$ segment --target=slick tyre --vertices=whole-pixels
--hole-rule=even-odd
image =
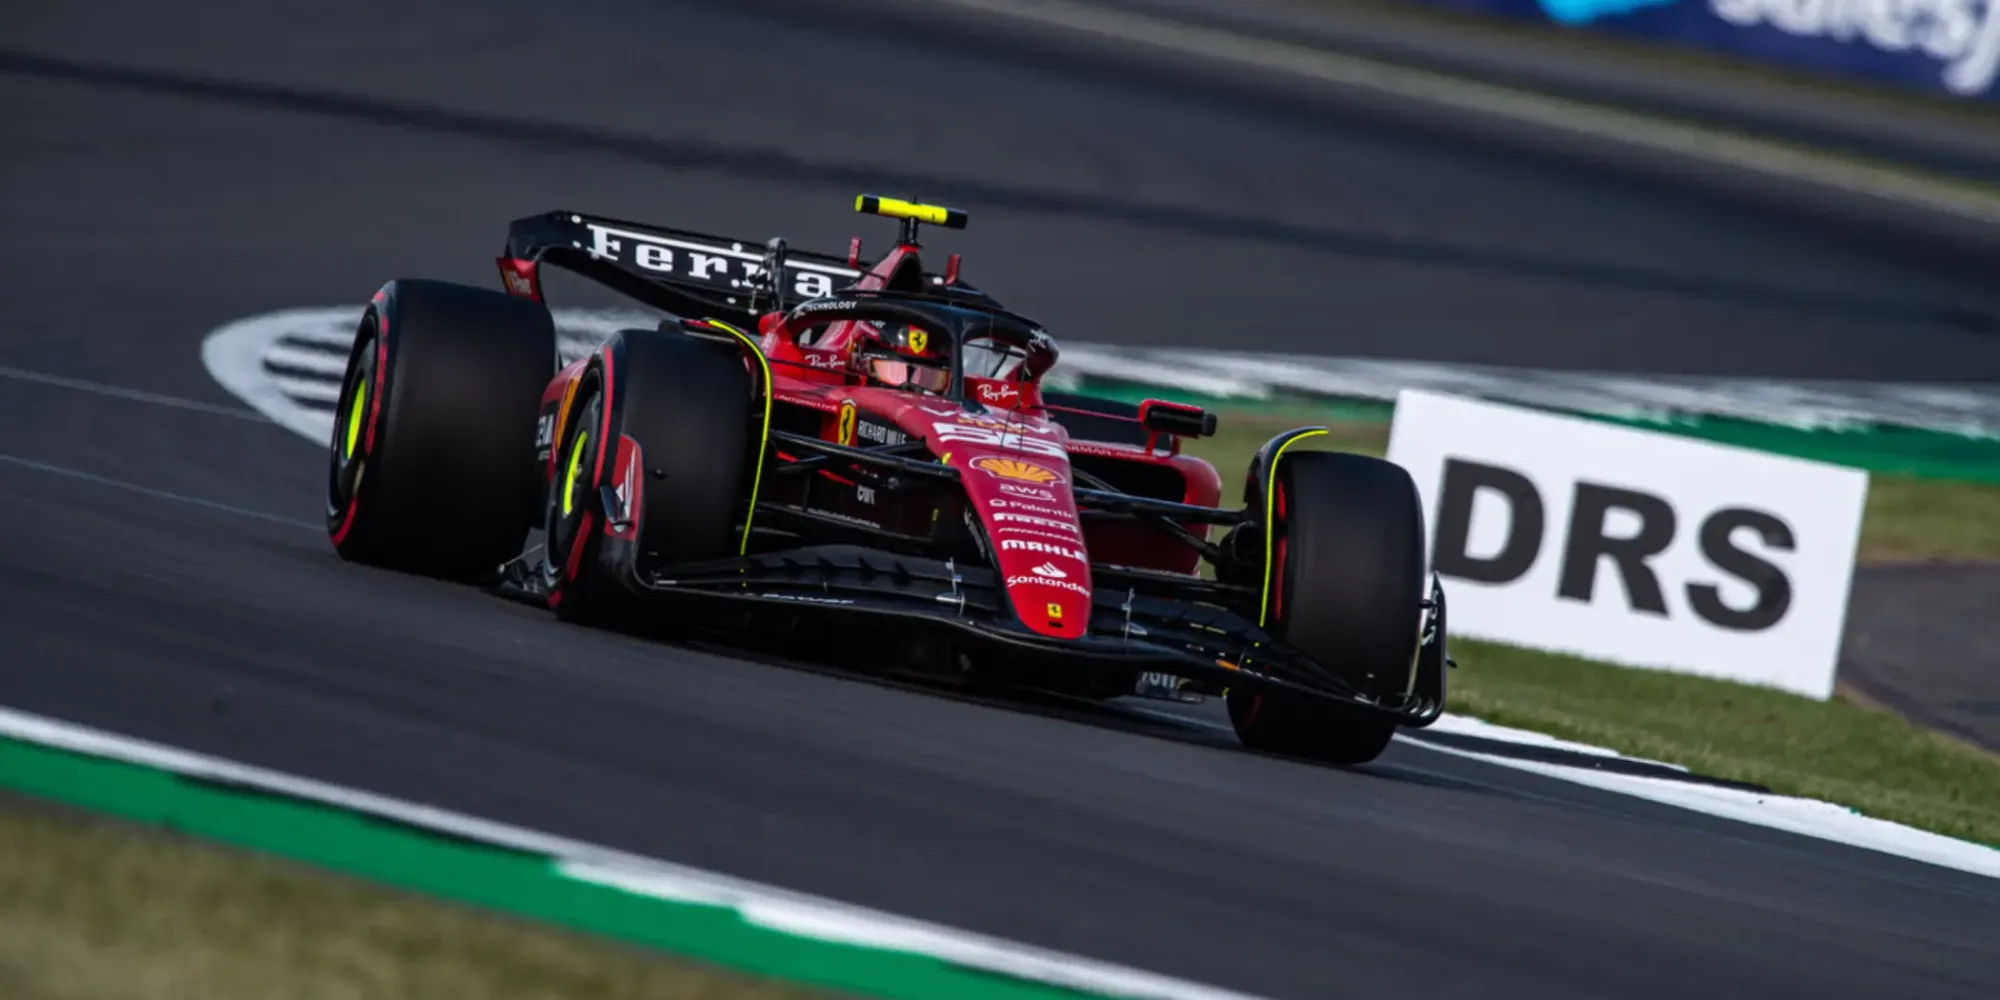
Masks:
[[[537,510],[534,442],[540,393],[554,372],[556,341],[551,316],[541,304],[488,290],[443,282],[404,279],[388,283],[370,302],[359,325],[338,398],[329,453],[327,527],[335,552],[348,561],[456,581],[477,581],[520,552]]]
[[[613,337],[588,364],[579,379],[568,422],[557,444],[546,504],[545,574],[550,580],[550,604],[560,620],[602,626],[628,623],[638,609],[629,574],[682,563],[735,556],[741,552],[740,526],[748,506],[752,469],[763,442],[761,391],[738,347],[672,331],[626,330]],[[605,486],[614,491],[635,473],[639,480],[628,527],[614,533],[603,500]],[[665,632],[683,631],[680,623],[655,617],[647,623]],[[637,473],[620,464],[621,449],[629,441]]]
[[[1404,694],[1412,682],[1424,601],[1424,536],[1421,501],[1414,482],[1402,467],[1373,457],[1333,452],[1304,452],[1283,457],[1275,475],[1267,624],[1275,634],[1364,693],[1390,698]],[[1229,691],[1228,711],[1241,741],[1252,748],[1336,764],[1359,764],[1379,756],[1395,732],[1394,718],[1330,699],[1273,690],[1242,688]]]

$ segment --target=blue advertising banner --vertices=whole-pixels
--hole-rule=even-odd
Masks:
[[[2000,100],[2000,0],[1415,0],[1420,3],[1477,13],[1553,22],[1722,52],[1763,62],[1906,85],[1959,98]]]

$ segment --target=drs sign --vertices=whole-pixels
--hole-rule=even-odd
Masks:
[[[1424,498],[1433,570],[1446,579],[1455,633],[1645,668],[1680,671],[1770,686],[1821,699],[1831,696],[1867,485],[1864,472],[1587,420],[1417,391],[1404,391],[1397,401],[1389,458],[1411,471]]]

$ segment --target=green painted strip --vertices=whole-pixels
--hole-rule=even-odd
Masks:
[[[1536,407],[1569,415],[1773,453],[1858,468],[1875,473],[1951,481],[2000,484],[2000,439],[1881,424],[1865,424],[1844,428],[1802,428],[1721,416],[1680,414],[1663,420]],[[1179,389],[1093,376],[1079,379],[1078,393],[1132,403],[1151,397],[1168,398],[1222,412],[1257,414],[1294,414],[1307,421],[1392,422],[1395,404],[1370,398],[1341,398],[1280,393],[1261,398],[1213,396]]]
[[[1865,425],[1848,429],[1804,429],[1715,416],[1677,418],[1668,422],[1584,414],[1595,419],[1785,455],[1864,469],[1872,472],[1929,479],[2000,484],[2000,440],[1884,425]]]
[[[255,790],[214,784],[136,765],[0,738],[0,784],[19,792],[287,858],[416,891],[536,919],[770,977],[893,1000],[1051,1000],[1094,995],[958,967],[932,957],[815,940],[749,924],[730,907],[673,902],[562,877],[548,857],[454,838]]]
[[[1136,404],[1152,397],[1200,406],[1213,411],[1252,414],[1309,412],[1316,419],[1344,422],[1389,422],[1394,412],[1394,403],[1374,399],[1292,395],[1278,393],[1262,398],[1211,395],[1183,389],[1086,375],[1078,378],[1074,391],[1082,395]]]

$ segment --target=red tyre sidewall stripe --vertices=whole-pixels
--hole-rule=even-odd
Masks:
[[[371,458],[381,415],[388,363],[388,324],[385,313],[386,297],[385,292],[378,292],[371,301],[375,311],[376,365],[369,388],[371,396],[366,426],[362,436],[361,457],[364,461]],[[360,499],[358,492],[349,497],[343,519],[330,540],[334,546],[341,546],[354,528]]]
[[[613,358],[610,348],[607,344],[601,355],[604,369],[600,385],[602,408],[600,434],[595,445],[596,451],[589,496],[594,497],[597,486],[601,481],[607,452],[614,451],[605,446],[611,422]],[[583,552],[588,547],[594,527],[594,518],[586,506],[575,532],[570,550],[567,554],[561,582],[550,592],[549,605],[553,608],[563,600],[564,587],[575,582],[580,569]]]
[[[1282,535],[1275,540],[1272,568],[1272,604],[1270,616],[1273,623],[1282,629],[1286,559],[1287,537]],[[1272,526],[1266,530],[1275,530],[1285,522],[1286,508],[1286,494],[1281,481],[1273,483],[1276,489],[1276,508],[1278,525]]]
[[[373,392],[363,448],[364,456],[371,456],[382,407],[388,367],[388,324],[378,310],[377,319],[377,357]]]
[[[603,405],[601,419],[601,430],[598,442],[595,469],[591,485],[593,489],[602,481],[607,452],[612,450],[604,445],[610,438],[610,431],[613,403],[613,360],[611,348],[607,345],[602,352],[604,371],[602,383]]]
[[[341,546],[350,533],[355,521],[355,512],[359,502],[356,498],[350,498],[340,524],[332,535],[331,542],[336,547]]]
[[[1281,538],[1276,541],[1274,561],[1275,565],[1275,577],[1273,589],[1273,602],[1271,614],[1272,621],[1282,627],[1284,602],[1284,572],[1286,556],[1286,539]]]
[[[582,554],[587,547],[593,527],[593,518],[591,512],[587,511],[582,516],[575,536],[576,542],[572,546],[568,554],[564,571],[564,580],[574,583],[580,569]]]

